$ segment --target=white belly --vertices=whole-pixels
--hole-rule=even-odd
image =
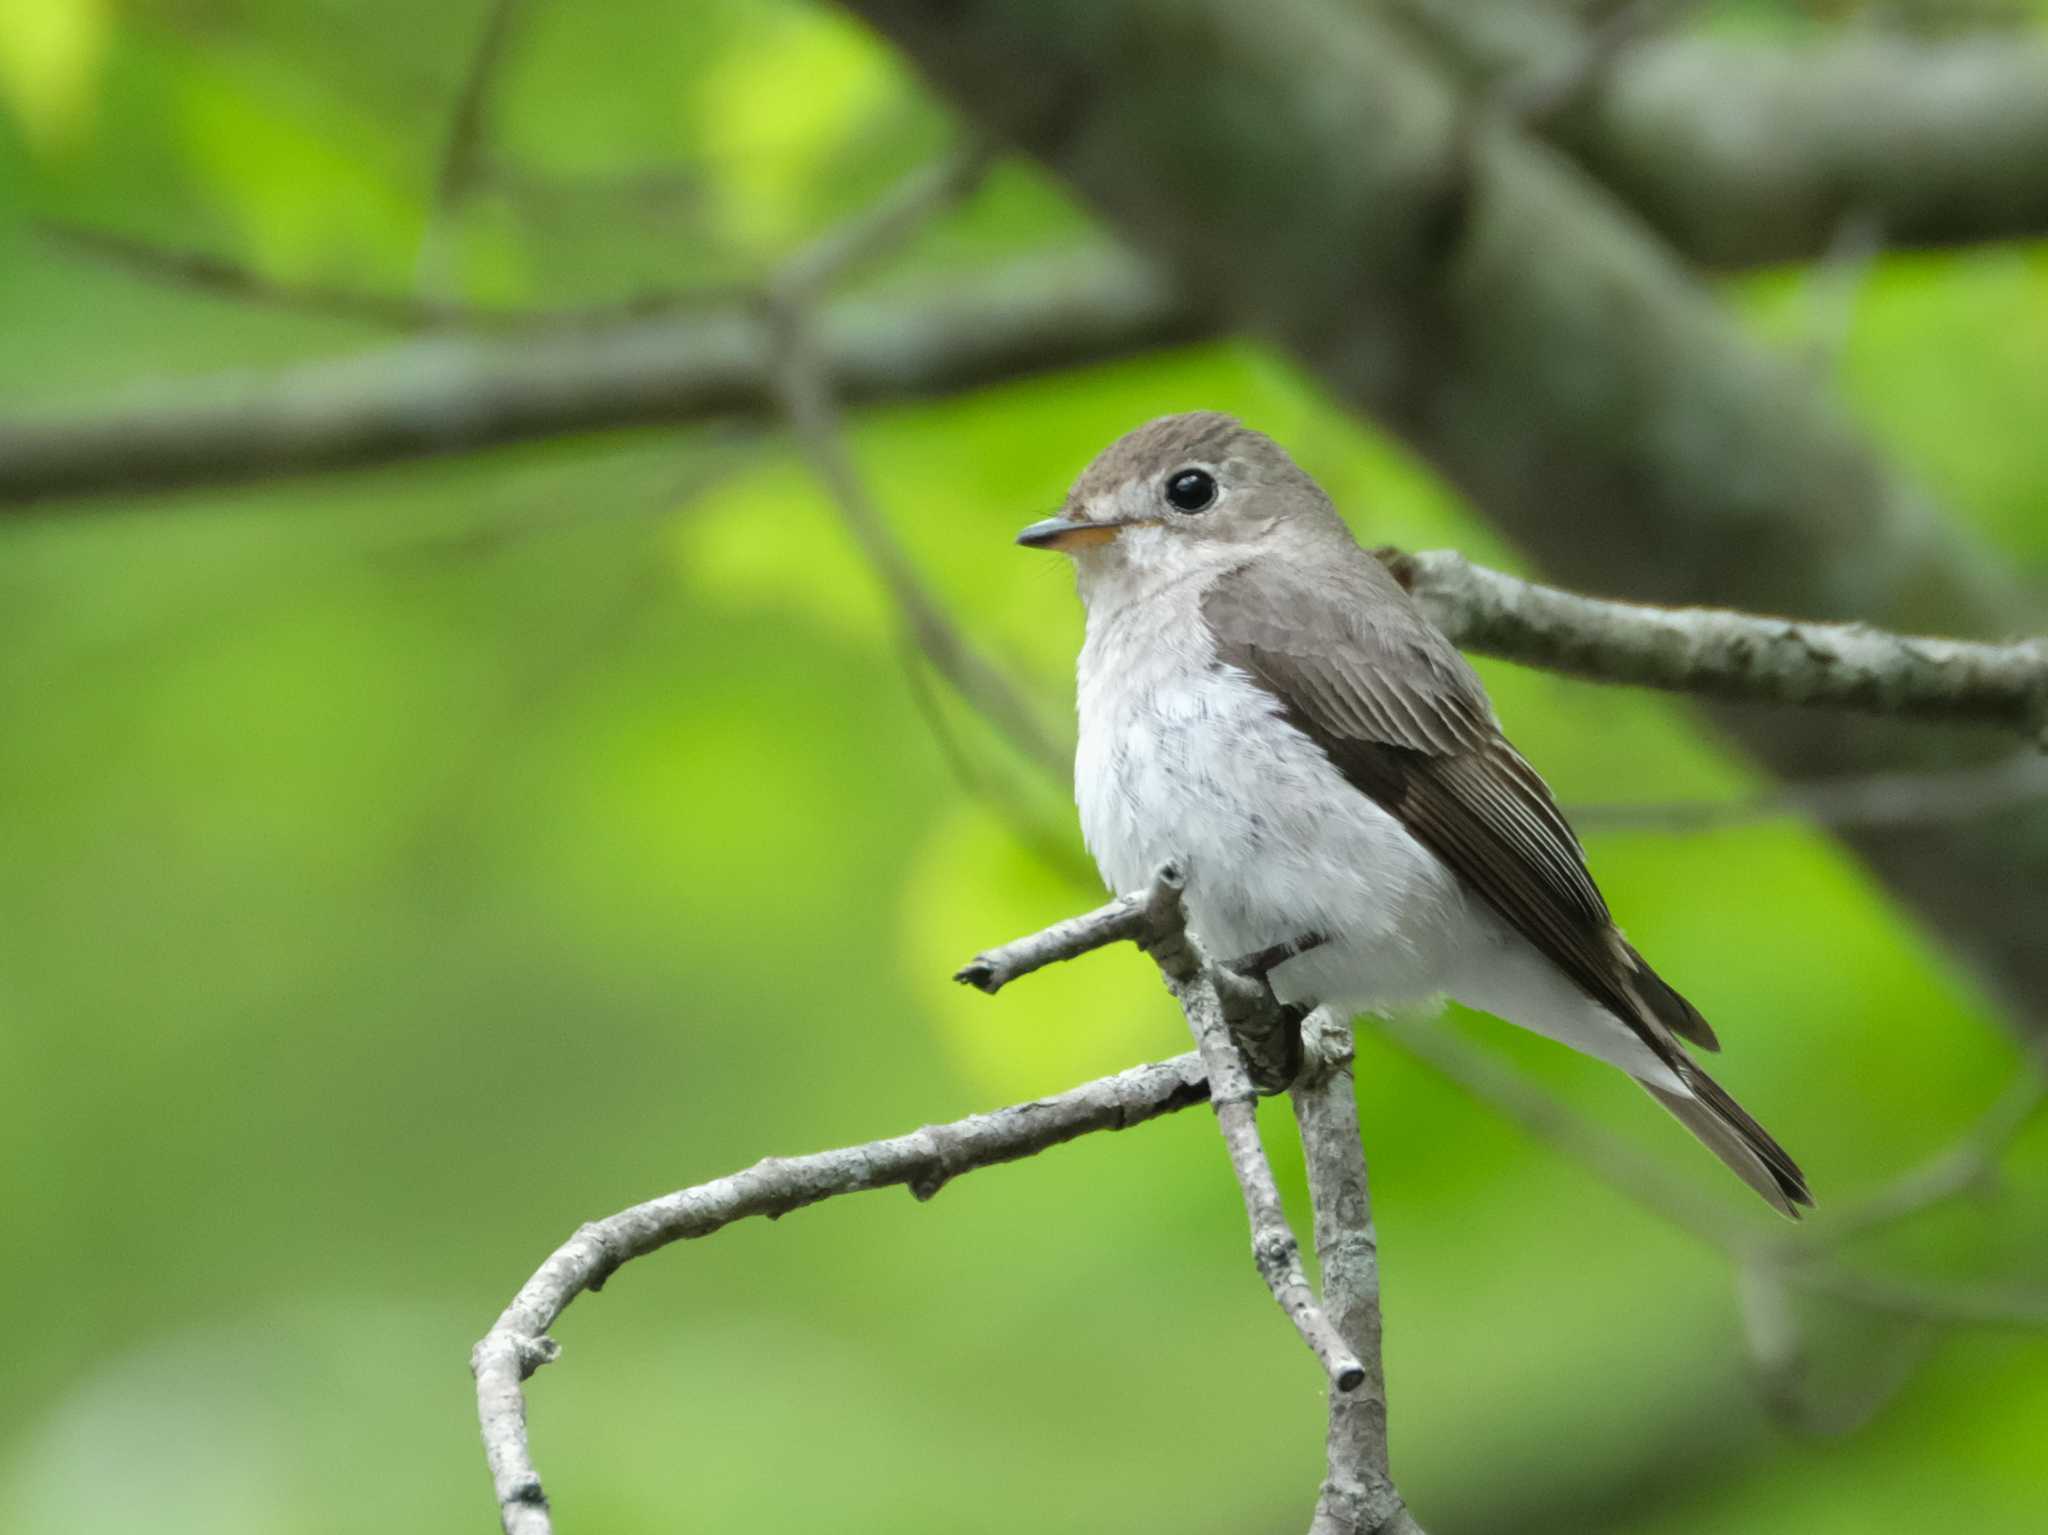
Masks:
[[[1337,1004],[1356,1010],[1419,1000],[1445,990],[1469,923],[1465,893],[1453,875],[1372,800],[1347,783],[1313,742],[1278,717],[1270,696],[1235,668],[1212,668],[1169,653],[1163,666],[1154,658],[1107,669],[1083,664],[1076,785],[1083,835],[1107,882],[1120,893],[1143,889],[1161,863],[1176,861],[1187,871],[1187,902],[1196,938],[1217,958],[1230,959],[1316,932],[1331,941],[1278,969],[1272,980],[1283,999]]]
[[[1214,666],[1199,630],[1189,642],[1134,644],[1113,629],[1092,630],[1080,667],[1076,794],[1084,838],[1106,882],[1120,894],[1144,889],[1162,863],[1175,862],[1185,870],[1190,926],[1211,957],[1227,961],[1315,933],[1327,941],[1275,969],[1270,981],[1282,1001],[1330,1005],[1346,1012],[1381,1010],[1450,995],[1673,1089],[1679,1083],[1628,1027],[1586,996],[1374,800],[1348,782],[1314,742],[1280,718],[1272,698],[1239,669]]]

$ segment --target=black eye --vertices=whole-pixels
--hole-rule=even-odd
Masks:
[[[1167,482],[1165,490],[1166,498],[1172,506],[1186,513],[1200,512],[1214,503],[1217,493],[1216,481],[1208,472],[1198,469],[1184,469],[1173,474]]]

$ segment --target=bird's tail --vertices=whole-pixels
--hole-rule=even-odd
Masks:
[[[1799,1219],[1799,1207],[1814,1205],[1803,1174],[1789,1154],[1713,1079],[1687,1059],[1676,1067],[1690,1093],[1678,1092],[1646,1082],[1641,1085],[1741,1179],[1788,1218]]]

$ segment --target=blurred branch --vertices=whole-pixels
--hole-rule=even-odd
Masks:
[[[403,332],[460,330],[525,332],[539,330],[598,331],[682,312],[728,309],[746,296],[733,288],[651,289],[617,300],[578,305],[523,307],[476,304],[453,298],[416,296],[330,283],[281,278],[213,253],[165,245],[114,231],[47,220],[36,227],[41,236],[60,248],[141,279],[173,284],[225,300],[268,309],[337,319]]]
[[[1505,76],[1499,87],[1499,105],[1520,128],[1541,132],[1568,110],[1580,106],[1604,86],[1611,71],[1628,48],[1646,38],[1670,30],[1692,7],[1694,0],[1625,0],[1591,21],[1561,61],[1546,68],[1541,60]]]
[[[844,443],[828,365],[811,331],[810,300],[848,271],[914,231],[922,222],[972,190],[989,162],[987,147],[975,142],[931,170],[916,173],[870,209],[797,254],[767,284],[767,307],[780,332],[774,385],[796,441],[884,589],[909,640],[974,708],[983,713],[1027,758],[1057,781],[1067,780],[1072,750],[1049,733],[1020,689],[966,640],[942,604],[928,589],[872,499]]]
[[[1902,1175],[1862,1200],[1830,1216],[1826,1231],[1838,1242],[1914,1216],[1952,1199],[1986,1189],[1994,1182],[2002,1156],[2048,1105],[2048,1062],[2037,1060],[2019,1074],[1974,1127],[1923,1164]]]
[[[1582,596],[1485,569],[1448,550],[1408,554],[1381,550],[1383,560],[1440,625],[1464,648],[1573,675],[1742,701],[1842,708],[1894,717],[1999,725],[2035,738],[2048,722],[2048,649],[2038,640],[1999,645],[1888,633],[1862,624],[1810,623],[1707,608],[1668,608]]]
[[[1584,804],[1565,807],[1568,820],[1579,830],[1695,834],[1793,816],[1820,827],[1915,828],[1972,821],[2048,799],[2048,755],[2026,750],[1990,764],[1950,770],[1869,775],[1789,784],[1742,800]]]
[[[1072,841],[1070,817],[1062,817],[1057,828],[1028,806],[1025,788],[980,765],[947,719],[942,699],[925,672],[934,665],[905,629],[900,646],[904,672],[914,704],[940,754],[961,787],[1007,825],[1020,846],[1028,849],[1045,865],[1084,890],[1100,888],[1100,876],[1094,865]]]
[[[458,324],[525,323],[527,317],[508,311],[480,310],[367,289],[279,279],[210,253],[159,245],[117,232],[49,220],[38,227],[38,233],[58,247],[141,278],[170,283],[241,303],[323,316],[401,330],[429,329]]]
[[[487,330],[595,330],[664,315],[742,306],[757,297],[752,289],[734,286],[650,289],[621,299],[580,305],[504,306],[475,304],[452,298],[420,297],[328,283],[284,279],[213,253],[167,245],[110,230],[52,220],[39,224],[38,232],[57,247],[142,279],[173,284],[229,301],[407,331],[462,329]],[[863,215],[834,230],[790,261],[775,278],[775,296],[786,302],[817,296],[830,284],[905,237],[931,213],[968,195],[985,176],[994,156],[986,141],[969,140],[958,151],[912,176]]]
[[[552,1527],[548,1503],[532,1459],[522,1381],[560,1354],[548,1331],[578,1294],[598,1290],[621,1265],[679,1240],[703,1237],[750,1215],[774,1217],[841,1195],[900,1185],[925,1200],[962,1173],[1029,1156],[1089,1133],[1127,1128],[1204,1101],[1208,1090],[1198,1056],[1190,1054],[1109,1076],[1054,1096],[852,1147],[788,1159],[770,1158],[742,1172],[657,1198],[582,1226],[525,1284],[471,1354],[481,1429],[506,1535],[546,1535]]]
[[[1876,222],[1898,248],[2032,238],[2048,232],[2048,46],[2026,35],[1928,40],[1865,31],[1794,45],[1667,34],[1688,0],[1631,0],[1585,20],[1541,0],[1401,0],[1392,9],[1432,43],[1438,61],[1467,84],[1495,90],[1509,117],[1564,150],[1689,258],[1709,267],[1736,268],[1817,258],[1828,249],[1843,216],[1852,209]]]
[[[1980,1188],[1992,1178],[2002,1155],[2048,1101],[2048,1079],[2039,1062],[2031,1062],[1982,1119],[1945,1150],[1837,1214],[1825,1216],[1794,1233],[1760,1237],[1743,1217],[1663,1168],[1631,1143],[1575,1112],[1546,1090],[1432,1020],[1396,1016],[1380,1020],[1385,1037],[1539,1139],[1579,1163],[1636,1205],[1721,1252],[1734,1265],[1752,1364],[1774,1410],[1814,1429],[1867,1416],[1904,1385],[1911,1369],[1891,1371],[1858,1401],[1837,1412],[1824,1412],[1799,1392],[1806,1342],[1793,1302],[1795,1292],[1827,1296],[1873,1313],[1932,1328],[2048,1328],[2048,1290],[1918,1281],[1867,1272],[1845,1256],[1855,1238]]]
[[[869,207],[824,234],[786,261],[769,281],[768,290],[774,302],[792,307],[822,296],[828,288],[907,241],[934,217],[966,200],[979,188],[996,158],[992,142],[973,134],[950,154],[911,173]]]
[[[1725,1251],[1743,1251],[1757,1242],[1746,1209],[1740,1214],[1595,1121],[1577,1114],[1564,1102],[1493,1055],[1462,1040],[1439,1020],[1392,1014],[1378,1020],[1379,1031],[1394,1044],[1539,1140],[1589,1169],[1628,1200],[1707,1245]]]
[[[2048,45],[2025,36],[1918,41],[1863,32],[1808,47],[1776,48],[1703,39],[1642,42],[1619,55],[1595,104],[1554,128],[1556,141],[1696,261],[1721,268],[1808,259],[1826,249],[1843,214],[1853,209],[1878,223],[1895,249],[2033,238],[2048,232]]]
[[[416,264],[417,285],[423,294],[454,288],[449,269],[452,253],[452,226],[479,180],[491,109],[511,39],[528,0],[486,0],[488,7],[453,106],[434,185],[433,199],[422,231]]]
[[[775,320],[748,298],[715,303],[683,314],[555,327],[516,336],[434,335],[344,359],[181,382],[146,400],[65,418],[0,420],[0,509],[50,498],[150,492],[397,461],[570,433],[729,418],[773,419],[782,414],[774,377],[781,353]],[[1122,254],[1097,250],[1027,262],[905,296],[839,300],[817,311],[817,352],[836,397],[852,405],[951,394],[1033,373],[1099,362],[1206,334],[1212,327],[1148,268]]]
[[[1852,209],[1843,214],[1827,249],[1806,277],[1809,315],[1805,344],[1806,362],[1820,382],[1831,383],[1838,374],[1853,329],[1857,302],[1886,248],[1883,224],[1866,210]]]
[[[482,163],[490,110],[510,40],[527,0],[491,0],[454,104],[435,181],[434,201],[437,211],[445,215],[458,209],[475,183]]]

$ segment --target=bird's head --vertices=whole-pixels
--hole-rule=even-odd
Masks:
[[[1016,535],[1019,545],[1062,551],[1074,558],[1085,592],[1097,581],[1121,573],[1163,576],[1237,560],[1298,530],[1316,538],[1343,528],[1324,493],[1275,441],[1218,412],[1197,412],[1159,418],[1130,432],[1105,449],[1076,481],[1059,514],[1032,524]]]

